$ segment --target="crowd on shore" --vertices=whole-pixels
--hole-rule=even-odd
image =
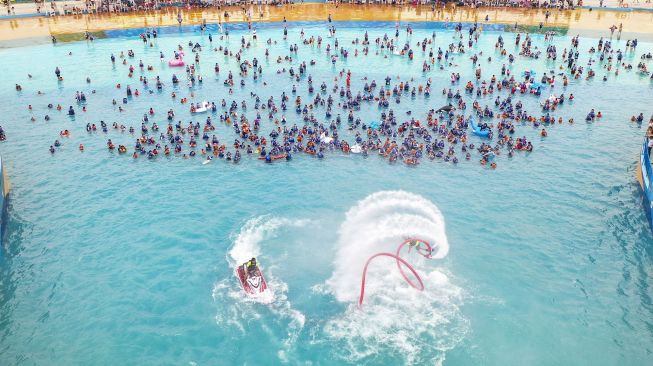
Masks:
[[[152,11],[166,8],[185,9],[233,6],[242,7],[253,5],[270,5],[274,6],[295,4],[304,2],[304,0],[101,0],[63,1],[61,6],[55,1],[46,2],[42,0],[36,0],[34,4],[37,13],[52,15],[86,14],[95,13],[122,13],[138,11]],[[472,8],[491,7],[542,8],[547,9],[573,9],[584,5],[583,0],[459,0],[455,1],[429,0],[351,0],[347,1],[333,0],[326,0],[325,3],[342,4],[367,5],[369,4],[399,6],[430,5],[433,10],[443,8],[450,4]],[[16,15],[15,6],[8,0],[3,0],[8,15]],[[619,0],[618,7],[629,7],[623,0]],[[604,0],[598,0],[598,7],[605,7]],[[650,4],[651,0],[644,0],[645,4]]]
[[[117,0],[87,0],[77,1],[73,0],[65,1],[46,1],[34,1],[35,13],[52,16],[57,15],[63,16],[68,15],[110,13],[124,13],[140,11],[152,11],[166,9],[197,9],[214,7],[219,8],[227,6],[267,5],[276,6],[293,4],[303,2],[303,0],[264,0],[260,1],[218,0],[159,0],[153,1]],[[5,0],[3,3],[6,9],[6,15],[10,16],[17,15],[15,4]]]

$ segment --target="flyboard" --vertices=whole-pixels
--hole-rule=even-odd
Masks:
[[[236,275],[240,282],[243,289],[248,296],[252,297],[256,297],[265,294],[269,292],[268,288],[267,283],[258,265],[256,265],[256,268],[248,271],[246,263],[240,265],[235,269]]]

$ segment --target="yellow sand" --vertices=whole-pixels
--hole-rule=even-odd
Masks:
[[[623,37],[633,35],[644,39],[648,35],[653,35],[653,12],[640,11],[624,12],[578,9],[571,11],[551,10],[551,17],[546,22],[543,9],[493,8],[474,9],[450,6],[444,10],[432,11],[430,6],[406,6],[400,7],[384,5],[338,5],[318,3],[277,6],[247,6],[252,21],[282,21],[285,16],[288,21],[299,20],[326,20],[329,13],[333,20],[377,20],[410,22],[427,21],[442,21],[483,22],[488,14],[490,22],[497,23],[527,25],[538,25],[543,21],[547,27],[561,27],[569,29],[569,34],[589,34],[610,36],[609,26],[623,24]],[[125,28],[164,26],[178,25],[177,18],[177,8],[166,8],[155,12],[138,12],[122,14],[76,15],[52,17],[38,17],[7,20],[0,20],[0,41],[16,40],[62,34]],[[183,25],[198,24],[204,20],[208,23],[248,21],[247,15],[241,7],[182,10]],[[231,15],[227,20],[222,16],[226,9]]]

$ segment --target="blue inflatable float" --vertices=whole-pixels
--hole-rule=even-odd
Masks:
[[[478,136],[483,137],[488,137],[490,132],[489,130],[481,130],[481,129],[478,125],[473,118],[469,118],[471,119],[469,120],[472,130],[473,133]]]

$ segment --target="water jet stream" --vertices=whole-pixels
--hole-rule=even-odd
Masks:
[[[431,259],[432,247],[429,243],[420,239],[410,238],[405,240],[399,245],[395,254],[386,252],[382,252],[372,255],[367,261],[364,267],[361,282],[361,289],[358,304],[359,308],[362,308],[365,292],[365,287],[367,271],[368,267],[372,260],[377,257],[384,256],[390,257],[396,260],[397,267],[405,281],[412,287],[420,291],[424,291],[424,285],[422,279],[414,268],[405,260],[400,255],[401,250],[406,244],[410,244],[416,242],[415,246],[418,253],[427,259]],[[405,273],[401,266],[403,263],[412,273],[419,283],[419,287],[412,282]],[[426,247],[426,252],[422,252],[419,247],[423,243]],[[409,251],[413,246],[409,246]]]

